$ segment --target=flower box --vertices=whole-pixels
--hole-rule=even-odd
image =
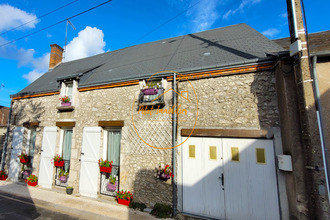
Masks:
[[[71,106],[71,102],[61,102],[61,106]]]
[[[57,167],[63,167],[64,165],[64,161],[54,161],[54,166]]]
[[[24,164],[24,163],[28,163],[29,161],[29,159],[27,158],[22,158],[21,157],[20,162]]]
[[[130,202],[130,200],[127,200],[118,198],[118,204],[123,204],[121,205],[129,206]]]
[[[156,95],[158,93],[158,89],[154,88],[146,88],[148,89],[143,89],[142,91],[144,95]]]
[[[38,182],[33,182],[27,181],[27,183],[30,187],[31,186],[35,187],[36,186]]]
[[[104,167],[100,166],[100,172],[109,173],[113,172],[112,171],[112,166],[108,167]]]
[[[2,175],[1,177],[0,175],[0,180],[4,181],[9,177],[6,175]]]
[[[67,176],[63,176],[59,177],[60,182],[65,183],[67,182]]]

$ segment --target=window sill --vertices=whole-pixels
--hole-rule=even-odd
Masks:
[[[73,106],[59,106],[57,107],[56,107],[59,112],[67,112],[72,111],[76,108]]]

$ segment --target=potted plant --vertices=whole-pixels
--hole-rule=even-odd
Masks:
[[[59,176],[59,178],[60,182],[65,183],[67,182],[67,178],[69,173],[62,169],[60,169]]]
[[[66,193],[70,195],[73,193],[73,187],[69,186],[67,186],[66,189]]]
[[[20,162],[24,164],[24,163],[28,163],[29,162],[29,158],[28,155],[22,152],[19,156],[18,154],[18,156],[20,160]]]
[[[169,178],[174,176],[171,172],[171,167],[169,165],[165,165],[165,166],[163,169],[160,164],[157,171],[157,178],[158,178],[163,181],[167,181]]]
[[[61,106],[71,106],[70,98],[67,96],[62,96],[64,97],[60,97],[59,99],[61,102]]]
[[[23,170],[22,175],[23,173],[23,179],[25,179],[31,174],[31,170],[25,169],[27,170]]]
[[[0,180],[1,180],[5,181],[8,177],[7,173],[6,172],[1,170],[0,173]]]
[[[33,187],[37,185],[38,181],[38,177],[32,174],[31,174],[26,178],[25,182],[26,181],[28,185],[33,186]]]
[[[128,192],[126,191],[121,190],[123,191],[117,191],[117,196],[116,196],[118,200],[118,203],[124,205],[129,206],[130,203],[133,198],[133,194],[129,191]]]
[[[57,167],[63,167],[64,165],[64,161],[62,157],[58,154],[56,155],[55,155],[53,159],[54,161],[54,166]]]
[[[113,161],[109,161],[101,159],[97,162],[99,163],[100,171],[101,172],[107,173],[111,173],[112,171],[112,165]]]
[[[112,192],[116,191],[118,183],[118,181],[116,181],[116,176],[111,176],[110,175],[109,180],[107,184],[107,190],[111,191]]]

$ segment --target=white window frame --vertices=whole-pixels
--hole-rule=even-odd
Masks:
[[[61,88],[60,93],[61,97],[66,96],[68,96],[68,85],[72,85],[72,92],[71,96],[72,96],[70,99],[71,105],[74,105],[75,101],[75,93],[77,89],[78,85],[78,82],[75,80],[71,80],[73,81],[69,81],[63,82],[61,84]]]

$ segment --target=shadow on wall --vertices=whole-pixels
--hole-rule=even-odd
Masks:
[[[134,183],[134,189],[133,187],[134,192],[133,197],[134,195],[134,202],[144,203],[148,207],[153,207],[157,203],[161,203],[166,204],[172,206],[172,187],[171,180],[162,181],[156,177],[157,171],[156,166],[154,170],[148,169],[141,169],[136,175]]]
[[[7,142],[6,157],[5,164],[5,168],[6,166],[8,171],[10,164],[13,149],[14,149],[13,142],[14,136],[14,129],[17,127],[23,127],[25,122],[35,122],[40,121],[41,116],[45,113],[45,109],[41,102],[35,102],[31,101],[27,102],[19,100],[16,100],[14,103],[10,120],[10,124],[9,135]],[[21,149],[15,149],[18,152],[14,152],[13,156],[18,154],[19,151],[27,153],[26,149],[29,145],[29,141],[26,128],[24,132],[23,138],[21,144]],[[40,152],[41,148],[36,145],[34,151],[35,155]]]

